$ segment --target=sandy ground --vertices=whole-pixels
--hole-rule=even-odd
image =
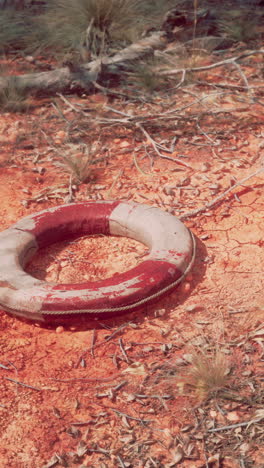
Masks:
[[[196,217],[188,217],[185,222],[197,237],[197,254],[192,273],[178,289],[156,304],[117,319],[67,327],[43,328],[17,320],[0,310],[0,435],[0,465],[9,468],[34,468],[58,466],[101,467],[167,467],[180,466],[186,468],[219,467],[264,467],[261,443],[263,436],[263,421],[246,429],[243,425],[220,432],[209,432],[215,426],[228,426],[255,419],[263,404],[263,242],[264,222],[263,173],[259,173],[229,193],[218,205]],[[259,170],[263,149],[263,107],[253,103],[248,110],[215,117],[207,122],[207,129],[216,129],[216,138],[222,138],[220,147],[210,148],[206,137],[200,133],[199,138],[186,123],[179,128],[177,147],[171,157],[181,157],[191,168],[154,156],[146,157],[143,147],[137,152],[138,170],[132,156],[140,135],[121,126],[100,131],[100,136],[107,159],[92,166],[89,180],[74,189],[75,200],[118,199],[131,200],[160,207],[178,216],[209,202],[239,180]],[[65,122],[56,114],[48,101],[41,101],[27,114],[2,114],[0,118],[1,137],[0,174],[1,213],[0,229],[4,230],[24,216],[64,202],[68,196],[69,176],[55,164],[68,144]],[[146,247],[128,239],[94,237],[50,246],[38,253],[27,268],[32,276],[61,283],[108,277],[138,264]],[[220,350],[230,364],[231,379],[227,386],[236,397],[226,399],[215,394],[209,400],[201,401],[196,388],[186,389],[178,383],[192,365],[192,354]],[[107,98],[97,95],[86,98],[85,104],[101,114]],[[175,133],[162,127],[153,134],[160,142],[171,138]],[[82,120],[80,124],[84,141],[94,138]],[[64,104],[60,103],[67,118],[73,122],[77,115]],[[135,109],[132,104],[112,103],[117,108]],[[145,104],[140,104],[137,109],[141,113],[152,110]],[[169,105],[169,101],[155,103],[162,109]],[[72,138],[75,143],[78,135],[75,127]]]

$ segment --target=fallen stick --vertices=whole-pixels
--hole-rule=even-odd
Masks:
[[[141,39],[121,50],[111,57],[105,56],[84,64],[74,64],[70,62],[65,62],[64,67],[44,72],[19,75],[0,76],[0,93],[3,93],[11,87],[19,91],[31,94],[44,94],[46,95],[62,93],[82,89],[88,92],[94,90],[95,82],[99,82],[101,86],[108,83],[110,76],[115,75],[118,79],[122,73],[132,67],[135,60],[139,60],[145,57],[152,55],[156,49],[163,49],[166,45],[166,34],[162,31],[158,31],[148,37]]]
[[[224,426],[210,429],[209,428],[208,432],[217,432],[225,430],[234,429],[239,427],[248,426],[252,424],[260,422],[262,419],[263,421],[263,417],[260,418],[256,419],[255,419],[245,422],[238,423],[231,425]]]
[[[197,216],[199,214],[204,212],[208,210],[214,206],[223,199],[232,191],[237,187],[242,185],[248,180],[255,176],[260,174],[260,173],[264,172],[264,167],[261,167],[261,168],[242,179],[237,182],[218,196],[214,198],[211,202],[207,203],[202,207],[192,210],[183,214],[178,217],[181,221],[188,218]]]
[[[167,76],[169,76],[185,72],[199,72],[209,70],[226,65],[232,63],[230,64],[237,62],[237,61],[252,55],[259,54],[264,54],[264,49],[260,49],[258,50],[254,50],[250,52],[244,53],[237,56],[226,59],[216,63],[204,66],[198,67],[187,68],[183,69],[184,68],[168,70],[160,72],[160,75]]]
[[[18,385],[34,390],[39,391],[43,390],[42,389],[32,386],[16,380],[11,378],[5,377],[4,378],[4,379],[12,382],[17,384]]]

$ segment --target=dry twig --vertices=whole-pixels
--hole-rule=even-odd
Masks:
[[[160,71],[160,75],[167,75],[165,76],[173,75],[185,72],[199,72],[209,70],[229,64],[234,64],[238,61],[249,56],[257,54],[264,54],[264,49],[258,49],[260,50],[256,50],[238,55],[239,56],[229,58],[219,62],[217,62],[213,64],[199,67],[195,67],[182,69],[176,69],[168,70],[161,72]]]
[[[12,382],[17,384],[18,385],[34,390],[39,391],[41,391],[41,389],[24,383],[11,378],[5,377],[3,377],[4,379]]]
[[[153,147],[155,151],[161,158],[170,160],[178,164],[191,169],[193,168],[188,164],[176,158],[173,158],[162,154],[159,150],[159,148],[164,151],[171,152],[157,143],[152,138],[144,128],[138,121],[136,124],[137,129],[138,127],[146,137],[149,142]]]
[[[183,214],[179,216],[179,219],[182,220],[189,218],[194,217],[201,213],[205,212],[210,209],[214,206],[218,204],[221,200],[225,198],[227,194],[234,190],[237,187],[242,185],[248,180],[255,176],[259,175],[260,173],[264,172],[264,167],[261,167],[261,168],[244,178],[240,180],[222,193],[216,197],[210,202],[199,208],[190,211]]]
[[[252,424],[257,423],[263,420],[263,417],[257,419],[255,419],[245,422],[238,423],[231,425],[224,426],[210,429],[209,428],[208,432],[217,432],[226,430],[233,429],[240,427],[250,426]]]

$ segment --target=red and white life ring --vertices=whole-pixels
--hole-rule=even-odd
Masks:
[[[160,298],[177,286],[191,268],[195,254],[195,243],[193,235],[177,218],[155,207],[119,201],[101,201],[99,202],[83,202],[58,206],[45,210],[22,219],[17,223],[0,233],[0,307],[16,316],[40,322],[64,321],[78,314],[84,314],[88,317],[107,317],[138,309]],[[99,234],[130,237],[147,245],[151,251],[146,259],[136,267],[124,273],[118,274],[108,279],[77,284],[55,284],[39,280],[24,272],[24,266],[38,249],[60,241],[95,234]]]

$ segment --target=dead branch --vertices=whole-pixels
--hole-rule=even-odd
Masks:
[[[130,68],[134,61],[138,60],[153,54],[154,50],[164,48],[166,44],[166,37],[164,32],[160,31],[154,33],[149,37],[140,40],[123,49],[112,57],[106,56],[85,64],[79,65],[70,62],[66,62],[64,67],[50,71],[28,74],[17,76],[8,76],[0,77],[0,93],[4,92],[11,86],[17,90],[22,92],[36,94],[51,94],[62,93],[72,91],[79,89],[90,91],[94,88],[94,83],[98,82],[102,85],[107,84],[110,78],[116,77],[116,81],[118,81],[123,71]]]

